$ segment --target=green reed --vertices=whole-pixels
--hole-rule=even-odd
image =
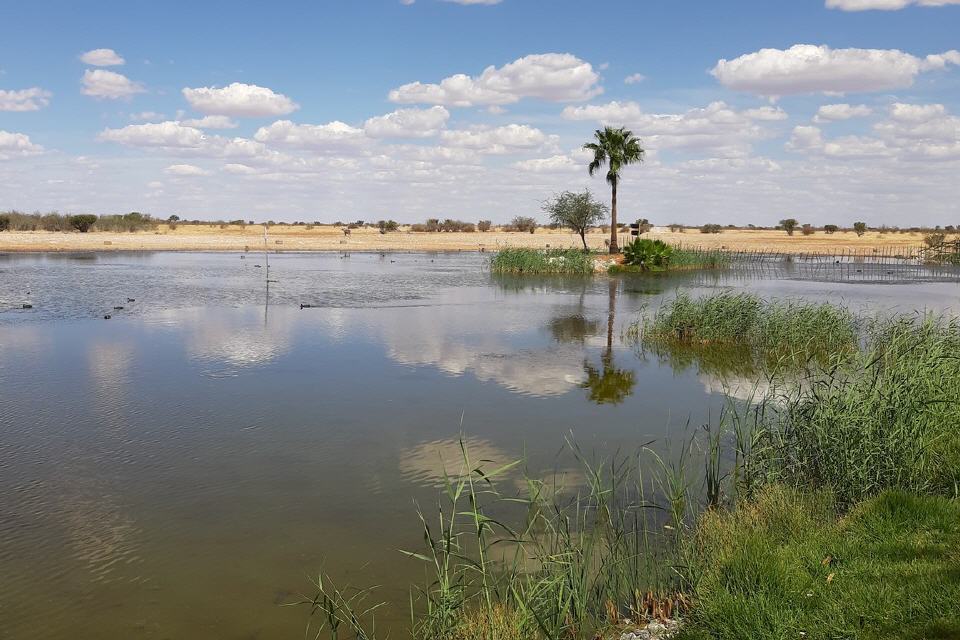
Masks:
[[[504,248],[492,257],[490,265],[493,273],[522,274],[590,274],[594,272],[593,254],[585,252],[579,249],[544,249],[522,248]]]
[[[689,459],[682,452],[678,460],[643,448],[635,457],[601,460],[590,459],[570,440],[567,447],[578,462],[583,479],[571,488],[524,473],[521,492],[517,490],[521,459],[492,469],[487,462],[473,460],[468,447],[461,443],[463,473],[447,477],[441,497],[434,509],[418,511],[423,537],[423,549],[402,552],[425,565],[429,577],[411,591],[411,630],[414,638],[447,640],[586,639],[620,624],[625,618],[642,619],[654,604],[674,610],[680,581],[674,567],[678,537],[690,526],[694,498],[689,479]],[[318,595],[303,601],[311,606],[311,617],[323,621],[315,626],[335,638],[346,629],[359,638],[371,639],[377,605],[366,604],[370,592],[357,592],[351,601],[325,583],[319,583]],[[655,470],[645,475],[644,466]]]
[[[957,319],[900,316],[875,320],[867,327],[864,348],[828,368],[809,372],[803,379],[775,390],[762,400],[762,407],[753,406],[741,426],[751,431],[750,439],[759,445],[752,453],[754,465],[764,465],[764,472],[776,480],[827,489],[843,504],[850,504],[887,489],[900,489],[922,494],[960,495],[960,324]]]
[[[626,329],[625,337],[637,343],[653,347],[667,345],[687,345],[699,348],[746,349],[756,358],[771,360],[783,358],[801,362],[816,356],[821,362],[853,351],[858,344],[858,320],[846,307],[825,303],[813,303],[800,300],[767,300],[753,294],[726,292],[695,298],[684,292],[679,292],[674,299],[664,303],[652,317],[642,317]]]

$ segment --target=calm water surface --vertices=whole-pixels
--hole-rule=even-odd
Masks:
[[[571,432],[582,447],[600,454],[633,450],[642,442],[683,438],[685,426],[715,416],[738,381],[638,355],[619,339],[623,326],[676,290],[745,289],[769,295],[841,300],[861,311],[939,309],[960,307],[957,273],[879,273],[874,284],[858,270],[815,272],[786,268],[656,277],[522,280],[490,276],[485,255],[271,255],[268,284],[263,256],[168,254],[0,256],[0,638],[294,638],[303,636],[305,611],[281,606],[309,589],[309,578],[321,570],[355,584],[382,584],[380,596],[400,603],[391,618],[402,629],[407,586],[422,570],[395,550],[421,544],[413,503],[431,504],[446,465],[456,464],[461,430],[477,457],[508,461],[526,451],[530,473],[579,475],[563,448],[564,436]]]

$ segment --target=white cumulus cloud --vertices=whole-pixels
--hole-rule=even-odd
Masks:
[[[624,83],[630,85],[639,83],[646,79],[645,75],[638,73],[633,74],[629,75],[624,78]]]
[[[389,99],[395,103],[426,104],[465,107],[480,105],[498,105],[514,103],[523,98],[536,98],[550,101],[567,102],[585,101],[600,94],[599,79],[591,64],[571,54],[561,53],[531,54],[498,68],[493,66],[488,67],[478,76],[472,77],[465,74],[458,74],[445,78],[436,84],[416,82],[406,84],[390,92]]]
[[[960,64],[960,52],[954,50],[921,58],[895,49],[863,49],[857,48],[835,49],[822,45],[797,44],[786,50],[770,48],[747,54],[732,60],[721,59],[711,72],[724,86],[736,90],[771,96],[811,93],[841,93],[881,91],[910,87],[919,73],[946,68],[948,64]]]
[[[722,155],[741,155],[749,151],[749,142],[767,136],[767,129],[756,123],[786,119],[787,114],[778,108],[768,107],[738,111],[723,102],[714,102],[703,108],[692,109],[682,113],[672,114],[645,113],[637,102],[613,102],[600,105],[567,106],[561,114],[567,120],[594,121],[611,126],[626,126],[643,139],[644,145],[653,148],[709,148]]]
[[[463,130],[447,130],[442,133],[441,138],[445,144],[455,147],[460,147],[477,150],[483,153],[497,154],[504,153],[512,149],[530,149],[539,147],[548,141],[548,136],[538,129],[527,125],[513,124],[494,128],[485,127]]]
[[[29,89],[17,90],[0,90],[0,111],[18,112],[35,111],[47,106],[49,104],[50,92],[37,87],[27,88]]]
[[[570,156],[561,154],[552,156],[547,158],[538,158],[519,161],[513,163],[513,167],[520,170],[536,173],[568,172],[577,171],[582,171],[586,165],[574,161]]]
[[[199,129],[187,126],[175,121],[164,121],[166,122],[129,125],[116,129],[107,128],[97,136],[100,140],[119,143],[130,146],[169,148],[196,148],[202,145],[205,139],[205,134]]]
[[[848,120],[853,118],[864,117],[871,115],[873,111],[868,105],[853,105],[842,103],[840,104],[834,104],[822,105],[814,117],[814,121],[818,123],[830,122]]]
[[[7,160],[16,157],[30,156],[39,154],[43,152],[43,147],[32,142],[29,137],[25,134],[0,130],[0,160]]]
[[[288,120],[280,120],[269,125],[258,129],[254,136],[255,141],[267,144],[299,148],[322,149],[329,149],[333,150],[361,142],[366,138],[363,130],[339,121],[334,121],[323,125],[301,124],[294,123]]]
[[[232,129],[238,127],[238,123],[230,117],[221,115],[210,115],[197,119],[186,119],[181,122],[186,126],[204,129]]]
[[[82,93],[91,97],[112,99],[127,98],[145,91],[143,85],[130,79],[123,75],[118,73],[101,69],[86,70],[82,79]]]
[[[178,177],[198,177],[210,175],[210,172],[197,166],[189,164],[175,164],[169,166],[164,170],[166,174]]]
[[[117,66],[125,64],[125,59],[112,49],[106,48],[101,48],[88,51],[81,55],[80,59],[83,63],[94,66]]]
[[[428,109],[402,109],[380,116],[372,117],[365,122],[364,129],[367,135],[376,138],[418,138],[435,136],[443,129],[450,116],[449,111],[442,106],[435,106]]]
[[[192,108],[205,114],[239,117],[260,117],[285,115],[299,109],[299,105],[283,94],[279,94],[266,87],[235,82],[225,87],[219,88],[214,87],[184,88],[181,92]]]

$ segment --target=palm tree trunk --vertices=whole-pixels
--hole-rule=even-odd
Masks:
[[[617,186],[616,182],[612,182],[611,225],[611,234],[609,246],[609,250],[610,254],[614,254],[619,253],[617,234],[618,230],[617,219]]]

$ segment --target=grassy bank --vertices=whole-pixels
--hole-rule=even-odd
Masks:
[[[592,274],[594,270],[594,260],[595,254],[585,252],[579,249],[537,249],[516,247],[501,249],[491,260],[491,271],[500,274]]]
[[[680,635],[680,640],[795,638],[877,638],[926,640],[960,638],[960,502],[939,497],[886,491],[844,513],[837,510],[828,492],[808,493],[773,485],[731,511],[718,510],[705,513],[688,547],[692,570],[699,575],[693,594],[693,605]]]

